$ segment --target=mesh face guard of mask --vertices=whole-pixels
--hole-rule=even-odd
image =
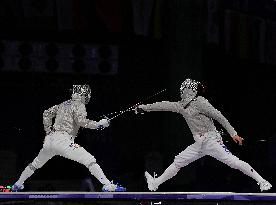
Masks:
[[[73,88],[72,93],[74,94],[78,94],[82,96],[84,96],[86,105],[90,100],[91,96],[91,89],[89,85],[85,84],[86,85],[73,85]]]
[[[190,79],[186,79],[181,85],[180,89],[180,93],[182,94],[184,90],[185,89],[189,89],[195,92],[197,92],[198,88],[198,87],[200,84],[201,83],[195,80]]]

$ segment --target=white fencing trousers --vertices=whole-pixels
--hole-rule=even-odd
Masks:
[[[198,159],[206,155],[213,157],[218,160],[231,167],[232,168],[237,169],[241,171],[245,174],[256,180],[259,183],[264,180],[249,164],[241,160],[237,157],[232,154],[223,143],[222,139],[220,135],[217,131],[206,132],[204,135],[199,135],[193,136],[196,142],[188,147],[183,151],[175,157],[174,161],[165,171],[160,177],[156,178],[156,181],[159,185],[169,179],[176,175],[176,174],[181,168]]]
[[[40,151],[38,155],[33,161],[32,163],[28,165],[22,173],[19,179],[15,184],[22,185],[24,181],[32,175],[36,169],[40,168],[49,160],[53,157],[57,155],[73,160],[84,165],[88,168],[92,175],[93,175],[103,184],[110,184],[110,181],[107,179],[99,165],[96,163],[96,159],[88,152],[82,147],[74,143],[74,137],[65,132],[58,132],[58,131],[46,136],[44,142],[43,147]]]
[[[73,160],[86,166],[87,168],[92,163],[96,163],[96,159],[88,152],[82,147],[74,143],[73,139],[75,139],[73,137],[65,132],[58,132],[58,131],[46,136],[43,146],[38,155],[31,164],[33,165],[35,169],[41,168],[48,160],[57,155]]]

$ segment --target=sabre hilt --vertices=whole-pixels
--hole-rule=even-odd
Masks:
[[[97,128],[97,130],[102,130],[110,125],[110,118],[108,118],[108,117],[104,115],[102,120],[101,120],[97,123],[100,123],[105,120],[107,121],[107,123],[105,122],[104,124],[100,124]]]
[[[144,114],[144,110],[138,106],[137,106],[133,109],[135,113],[136,114]]]
[[[107,121],[110,122],[110,118],[105,115],[104,114],[103,119],[109,120]]]

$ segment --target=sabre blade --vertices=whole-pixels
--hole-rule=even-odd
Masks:
[[[139,102],[132,106],[127,108],[127,109],[120,111],[116,112],[120,114],[117,114],[114,116],[108,119],[111,120],[112,120],[120,116],[126,112],[133,110],[134,108],[143,103],[143,102],[148,100],[156,96],[157,95],[161,94],[162,93],[168,89],[164,89],[146,98],[142,101]],[[116,113],[115,111],[114,113]]]

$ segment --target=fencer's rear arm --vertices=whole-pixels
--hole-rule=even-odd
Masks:
[[[140,105],[139,104],[139,108],[140,108],[147,112],[154,111],[164,111],[179,112],[179,104],[177,102],[161,101],[162,102],[157,102],[152,104]]]
[[[98,123],[95,121],[87,119],[87,114],[86,109],[84,104],[80,103],[76,108],[74,114],[74,118],[77,124],[81,127],[92,129],[97,129],[98,127]]]
[[[229,122],[221,113],[221,112],[214,108],[208,101],[208,100],[203,97],[199,96],[196,103],[200,113],[201,113],[213,119],[214,119],[220,123],[227,131],[230,135],[232,137],[236,135],[237,135],[237,133],[234,128],[233,128]]]
[[[58,109],[58,105],[56,105],[48,109],[43,112],[43,121],[44,129],[47,135],[48,134],[51,132],[52,128],[52,120],[56,115]]]

